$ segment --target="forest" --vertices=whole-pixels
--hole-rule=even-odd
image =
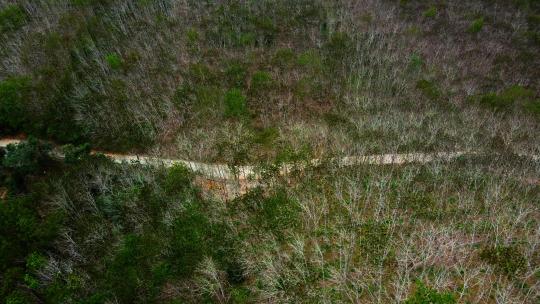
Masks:
[[[540,1],[536,0],[115,0],[0,0],[0,138],[21,141],[0,147],[0,303],[394,303],[417,304],[484,303],[538,303],[540,299],[540,41]],[[220,179],[171,159],[227,168],[232,176]],[[351,162],[352,158],[425,155],[417,160],[398,162]],[[442,157],[443,153],[457,153],[455,158]],[[247,167],[251,175],[238,174]]]

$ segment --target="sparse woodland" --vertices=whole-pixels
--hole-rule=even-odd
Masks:
[[[525,155],[540,155],[540,2],[536,0],[342,0],[206,1],[184,0],[0,0],[0,137],[21,136],[28,140],[0,151],[0,301],[11,304],[32,303],[536,303],[540,300],[540,160]],[[195,173],[179,165],[171,168],[115,163],[103,156],[88,153],[92,149],[237,165],[254,164],[262,174],[261,186],[239,197],[226,199],[201,186]],[[433,151],[475,151],[455,160],[422,164],[338,166],[327,160],[337,156]],[[311,158],[322,159],[320,167],[305,165],[284,177],[277,173],[283,163],[309,164]],[[54,157],[51,143],[63,146],[64,159]]]

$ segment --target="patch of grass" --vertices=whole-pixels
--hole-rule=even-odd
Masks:
[[[186,37],[188,41],[188,43],[193,44],[194,44],[200,39],[200,35],[198,31],[197,30],[193,28],[189,28],[186,32]]]
[[[419,191],[421,192],[414,192],[414,191],[405,195],[402,202],[400,202],[401,207],[407,209],[411,210],[414,214],[417,217],[429,220],[434,220],[440,217],[442,211],[437,208],[435,199],[433,197],[429,192]]]
[[[409,66],[411,70],[417,71],[421,69],[424,65],[424,61],[420,54],[414,53],[413,53],[410,58],[410,61]]]
[[[263,71],[257,71],[253,74],[251,82],[251,89],[257,93],[262,93],[262,92],[271,88],[273,81],[272,77],[269,72]]]
[[[20,6],[15,4],[9,4],[0,10],[0,33],[5,32],[12,31],[16,30],[20,28],[26,23],[27,19],[26,14]]]
[[[501,245],[496,245],[488,247],[482,249],[480,253],[480,258],[484,261],[494,266],[499,271],[505,274],[510,276],[522,271],[526,268],[527,262],[525,257],[516,245],[511,245],[507,246]]]
[[[239,62],[234,62],[229,65],[226,70],[225,73],[229,86],[239,88],[243,88],[245,84],[245,80],[247,76],[247,69],[245,65]]]
[[[435,6],[432,6],[423,13],[424,17],[428,18],[432,18],[436,17],[437,13],[437,8]]]
[[[452,304],[457,303],[456,297],[450,292],[440,292],[434,289],[427,287],[422,281],[416,281],[416,288],[414,293],[405,300],[404,304]]]
[[[532,99],[527,102],[524,107],[530,113],[538,117],[540,117],[540,99],[536,98],[538,99]]]
[[[190,65],[185,76],[189,81],[195,84],[210,85],[219,85],[220,80],[217,73],[213,70],[207,65],[203,63],[195,63]]]
[[[492,109],[496,111],[506,110],[505,111],[511,110],[515,106],[521,106],[525,108],[525,110],[529,111],[534,114],[537,113],[537,109],[538,99],[534,98],[535,94],[533,90],[520,86],[515,85],[505,89],[499,93],[492,92],[473,96],[469,99],[473,101],[477,102],[481,105]]]
[[[379,222],[371,220],[361,225],[359,234],[360,234],[359,248],[360,248],[362,256],[372,263],[377,264],[383,262],[384,257],[383,255],[384,251],[390,240],[390,233],[388,223],[384,222]]]
[[[118,54],[114,53],[113,53],[106,55],[105,59],[110,68],[116,70],[120,69],[123,65],[122,59],[121,58]]]
[[[307,51],[300,54],[297,61],[300,66],[312,69],[316,71],[318,71],[322,69],[323,63],[322,65],[323,60],[322,56],[319,54],[317,50],[313,49]]]
[[[225,105],[225,116],[230,118],[233,117],[238,118],[247,117],[249,114],[247,106],[246,98],[243,94],[241,90],[237,89],[230,89],[226,94],[224,99]]]
[[[264,146],[270,146],[279,136],[279,131],[277,128],[269,127],[271,128],[267,128],[260,130],[256,131],[253,137],[253,142]]]
[[[422,80],[418,80],[416,84],[416,88],[420,90],[425,96],[431,99],[438,99],[441,95],[441,93],[439,89],[435,84],[434,82],[424,79],[420,79]]]
[[[296,54],[295,53],[292,49],[288,48],[281,48],[283,49],[278,49],[273,56],[272,61],[274,64],[282,68],[288,68],[292,67],[295,62],[296,58]]]
[[[468,29],[468,32],[474,34],[479,33],[482,29],[484,26],[484,17],[479,17],[472,22]]]
[[[325,51],[326,55],[325,60],[328,67],[335,73],[340,73],[344,71],[343,63],[347,61],[351,57],[354,52],[354,44],[353,40],[347,33],[341,32],[333,33],[329,39],[323,47]]]
[[[223,90],[218,87],[210,85],[193,85],[189,83],[185,83],[177,89],[173,97],[173,100],[178,109],[187,116],[197,113],[199,114],[208,108],[214,107],[219,105],[223,97]]]

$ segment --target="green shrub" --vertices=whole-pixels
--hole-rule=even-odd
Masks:
[[[132,234],[128,234],[124,238],[121,246],[106,269],[107,269],[106,277],[107,283],[107,289],[111,290],[115,297],[119,298],[122,303],[132,303],[136,299],[138,294],[145,286],[141,284],[144,278],[143,266],[146,266],[146,254],[145,250],[149,249],[148,244],[145,244],[142,237]]]
[[[258,71],[253,74],[251,82],[251,89],[255,91],[256,92],[258,92],[266,90],[270,88],[272,84],[272,79],[271,74],[265,71]]]
[[[448,292],[441,293],[434,289],[428,287],[423,283],[421,281],[417,281],[416,285],[416,289],[414,293],[405,300],[404,304],[450,304],[457,303],[456,297],[452,293]]]
[[[413,53],[410,58],[410,61],[409,66],[412,70],[417,71],[421,69],[424,65],[424,62],[422,58],[419,54],[415,53]]]
[[[296,55],[292,49],[286,48],[282,48],[284,49],[278,49],[274,55],[272,59],[273,63],[281,68],[288,68],[292,67],[296,59]]]
[[[26,14],[20,6],[15,4],[9,4],[0,10],[0,33],[19,29],[21,27],[26,23],[27,18]]]
[[[199,33],[196,29],[192,28],[191,28],[186,31],[186,36],[189,43],[192,44],[196,43],[199,39]]]
[[[480,258],[490,264],[494,266],[499,271],[507,275],[513,275],[524,270],[525,270],[527,263],[526,258],[516,245],[512,245],[506,246],[502,245],[498,245],[494,246],[488,247],[482,249],[480,253]]]
[[[477,33],[481,31],[484,25],[484,18],[482,17],[475,19],[469,27],[468,30],[471,33]]]
[[[255,33],[251,32],[247,32],[245,33],[241,33],[237,36],[236,41],[236,46],[250,46],[255,44],[257,37],[257,36]]]
[[[423,13],[424,17],[428,18],[432,18],[436,16],[437,14],[437,8],[434,6],[432,6]]]
[[[47,261],[46,257],[36,252],[32,252],[26,259],[26,265],[27,269],[34,271],[38,270],[44,266],[46,266],[45,265]]]
[[[70,164],[72,164],[82,160],[89,156],[90,154],[91,149],[89,144],[84,144],[76,146],[69,144],[62,147],[64,155],[64,162]]]
[[[298,60],[298,64],[301,66],[311,68],[317,70],[321,69],[322,67],[322,59],[319,53],[315,50],[309,50],[299,55]]]
[[[6,304],[24,304],[33,303],[33,297],[21,291],[16,291],[12,293],[6,298]]]
[[[512,105],[513,105],[514,100],[510,99],[512,98],[507,98],[504,96],[499,95],[495,93],[489,93],[479,97],[479,101],[482,105],[498,110],[508,108]]]
[[[175,164],[174,166],[169,169],[165,178],[164,183],[164,189],[170,194],[175,194],[182,193],[186,189],[191,188],[191,183],[193,179],[193,175],[189,169],[183,165],[179,164]]]
[[[271,232],[280,239],[284,238],[286,234],[286,230],[293,229],[300,225],[300,214],[301,210],[298,202],[290,198],[285,191],[278,189],[273,191],[268,195],[264,193],[262,189],[257,188],[250,191],[245,195],[237,199],[233,204],[234,208],[238,208],[249,215],[249,226],[265,232]],[[253,233],[253,231],[246,231],[246,233]]]
[[[49,145],[44,144],[33,138],[29,138],[28,140],[17,145],[8,145],[6,151],[6,155],[3,160],[3,166],[14,171],[12,173],[23,176],[30,174],[39,173],[50,161],[49,152],[51,148]]]
[[[532,98],[535,94],[533,90],[525,88],[525,87],[517,85],[514,85],[507,88],[500,94],[506,98],[511,99],[515,101],[520,100],[524,100]]]
[[[226,93],[225,98],[225,117],[232,117],[239,118],[248,116],[248,111],[247,107],[246,98],[239,89],[231,89]]]
[[[431,81],[425,80],[426,79],[422,79],[416,82],[416,88],[420,90],[425,96],[431,99],[438,99],[441,95],[440,91],[435,84]]]
[[[212,85],[193,85],[189,83],[185,83],[177,89],[174,95],[173,100],[178,109],[188,116],[194,114],[200,114],[200,112],[208,108],[213,108],[219,106],[223,95],[222,89]]]
[[[476,101],[480,104],[487,107],[491,108],[495,110],[508,110],[512,108],[516,104],[524,106],[526,110],[531,110],[534,114],[534,105],[535,101],[534,96],[534,91],[521,86],[514,85],[514,86],[509,87],[499,93],[494,92],[478,95],[472,96],[470,100]]]
[[[111,53],[106,56],[105,59],[109,66],[111,68],[115,70],[120,69],[122,66],[123,65],[121,57],[117,54],[115,53]]]
[[[172,228],[171,249],[171,258],[173,271],[180,275],[185,276],[191,275],[205,255],[210,255],[210,251],[208,246],[208,242],[211,232],[211,226],[206,217],[203,213],[198,203],[190,203],[179,217],[175,221]]]

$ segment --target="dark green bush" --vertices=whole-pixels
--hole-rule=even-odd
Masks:
[[[247,117],[249,113],[248,112],[246,98],[239,89],[231,89],[226,93],[224,101],[225,103],[225,117],[233,117],[238,118]]]
[[[416,217],[430,220],[434,220],[438,218],[443,214],[444,210],[440,209],[437,205],[435,200],[431,194],[427,192],[423,191],[412,191],[412,192],[405,194],[400,203],[401,207],[412,211]]]
[[[189,189],[193,178],[191,171],[186,167],[180,164],[176,164],[171,168],[169,169],[165,178],[164,183],[164,189],[170,194],[175,194],[182,193],[185,189]]]
[[[30,80],[27,78],[19,77],[17,78],[8,78],[0,82],[0,135],[24,131],[29,119],[27,105],[29,101],[29,94],[31,89],[30,84]]]
[[[472,96],[470,100],[477,101],[481,105],[492,109],[498,111],[506,110],[507,111],[512,109],[516,106],[520,106],[534,114],[535,112],[535,105],[539,100],[534,98],[535,94],[534,91],[521,86],[514,85],[514,86],[509,87],[499,93],[494,92]]]
[[[199,263],[205,256],[211,254],[209,243],[211,232],[211,226],[198,203],[190,203],[180,216],[175,221],[172,228],[171,244],[171,253],[172,267],[174,272],[185,277],[191,275]]]
[[[8,169],[12,170],[14,174],[20,175],[22,176],[41,172],[51,161],[49,154],[51,147],[38,141],[34,138],[29,138],[28,140],[17,145],[8,145],[6,151],[6,155],[3,160],[3,166]]]
[[[62,222],[61,214],[47,213],[37,202],[40,198],[36,195],[24,195],[20,196],[9,197],[7,201],[0,203],[0,275],[5,280],[0,288],[0,299],[23,296],[27,291],[25,285],[31,288],[38,288],[39,284],[35,277],[25,272],[25,268],[31,272],[37,270],[45,264],[45,258],[38,252],[50,248],[60,229]]]
[[[456,297],[452,293],[448,292],[441,293],[434,289],[428,287],[423,283],[421,281],[417,281],[416,285],[416,289],[412,295],[405,300],[404,304],[450,304],[457,303]]]
[[[252,191],[241,200],[241,204],[251,212],[252,216],[253,227],[259,227],[262,229],[271,231],[279,237],[283,237],[286,229],[290,229],[296,227],[300,224],[300,207],[296,201],[287,196],[286,191],[276,191],[269,196],[265,196],[259,188]]]
[[[499,95],[495,93],[489,93],[479,97],[479,101],[482,105],[498,110],[506,109],[513,105],[514,101],[513,99],[506,96]]]
[[[26,23],[27,18],[26,14],[21,7],[15,4],[10,4],[0,9],[0,33],[19,29],[21,27]]]
[[[91,150],[89,144],[84,144],[76,146],[69,144],[64,146],[63,145],[64,161],[66,163],[75,163],[84,159],[89,156]]]
[[[149,297],[149,284],[143,284],[143,282],[148,282],[148,277],[151,276],[148,262],[149,263],[154,254],[155,243],[144,238],[133,234],[129,234],[124,237],[122,246],[116,253],[112,260],[107,267],[106,280],[107,284],[104,286],[117,298],[123,303],[132,303],[137,299]]]
[[[480,254],[480,258],[490,264],[494,266],[499,271],[507,275],[513,275],[524,270],[525,270],[527,263],[526,258],[516,245],[511,245],[507,246],[501,245],[496,245],[494,246],[486,247],[481,250]]]

